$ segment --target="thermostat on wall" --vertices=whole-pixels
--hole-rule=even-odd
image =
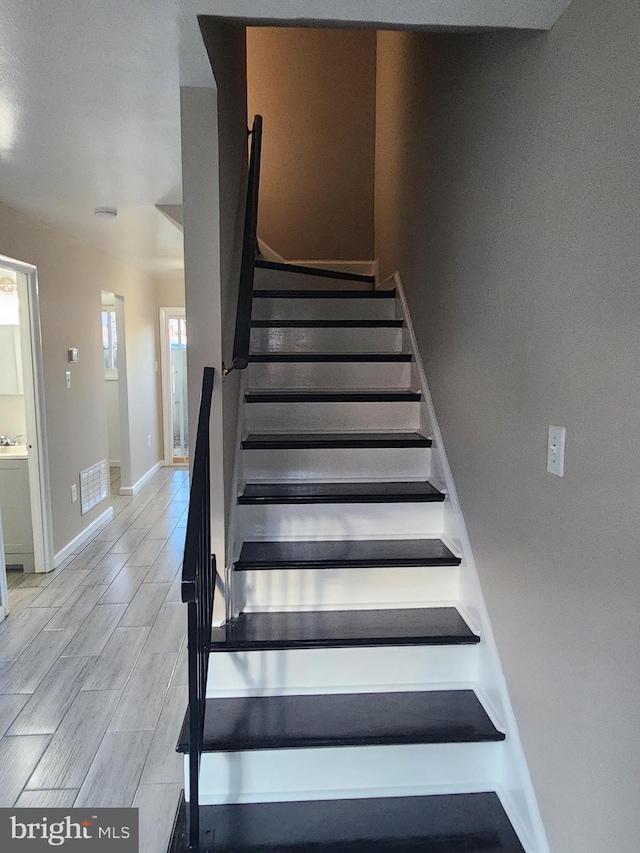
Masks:
[[[78,348],[68,348],[68,361],[71,363],[75,363],[79,361],[79,352]]]

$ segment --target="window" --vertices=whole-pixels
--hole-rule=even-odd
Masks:
[[[102,338],[103,344],[104,366],[105,371],[110,371],[117,370],[117,340],[116,317],[115,309],[103,309],[101,314],[102,318]]]

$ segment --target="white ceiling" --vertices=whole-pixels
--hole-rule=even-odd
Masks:
[[[317,19],[345,22],[376,21],[387,25],[492,26],[550,27],[570,0],[381,0],[326,0],[321,4],[314,0],[0,0],[0,200],[150,273],[182,267],[182,233],[155,205],[181,205],[179,85],[213,85],[211,73],[195,15],[246,16],[257,21]],[[121,214],[117,220],[96,219],[92,214],[95,206],[116,206]]]
[[[156,207],[155,203],[181,203],[178,43],[178,3],[170,0],[0,0],[0,200],[108,252],[150,272],[176,268],[182,265],[182,234]],[[94,218],[93,208],[100,205],[118,206],[121,216],[114,221]]]

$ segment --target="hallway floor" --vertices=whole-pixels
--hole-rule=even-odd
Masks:
[[[183,782],[182,757],[174,751],[187,703],[186,609],[180,600],[180,574],[188,497],[188,471],[164,467],[135,497],[116,497],[113,501],[115,515],[78,554],[69,558],[64,566],[45,576],[8,572],[11,614],[0,626],[0,806],[137,806],[140,810],[140,853],[164,853]]]

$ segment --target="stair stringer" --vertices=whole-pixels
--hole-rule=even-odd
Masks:
[[[438,422],[400,274],[397,270],[391,278],[380,284],[381,288],[396,286],[397,308],[405,323],[404,330],[408,350],[413,352],[412,373],[412,387],[421,390],[421,432],[433,438],[430,482],[446,494],[444,505],[444,523],[442,540],[462,561],[459,570],[459,610],[471,628],[480,634],[478,677],[476,692],[495,725],[507,734],[502,753],[503,760],[501,779],[496,789],[505,810],[525,849],[534,853],[549,853],[549,847],[501,663],[469,537]]]
[[[366,260],[326,260],[312,259],[300,260],[286,259],[258,235],[258,245],[262,256],[266,260],[295,265],[310,266],[319,269],[324,269],[336,271],[360,273],[367,275],[374,275],[377,281],[378,273],[378,259]]]
[[[257,240],[261,256],[266,260],[281,263],[287,263],[286,259],[260,237]]]
[[[236,601],[234,577],[235,572],[234,565],[239,556],[241,545],[241,538],[239,534],[240,517],[237,497],[241,492],[244,486],[243,456],[241,443],[246,430],[246,407],[244,403],[244,398],[247,387],[247,379],[246,370],[241,373],[238,403],[239,409],[238,413],[231,492],[232,496],[227,535],[227,557],[224,578],[224,588],[221,595],[224,605],[224,616],[221,622],[218,617],[221,608],[219,603],[214,602],[214,627],[230,621],[238,615],[239,609]]]

